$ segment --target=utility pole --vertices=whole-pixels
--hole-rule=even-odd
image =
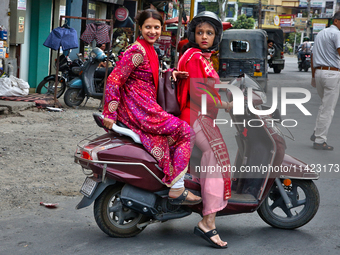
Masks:
[[[311,4],[311,0],[307,0],[307,16],[308,14],[307,18],[307,22],[306,33],[308,38],[310,38],[310,12]]]
[[[258,28],[261,29],[262,27],[262,4],[261,0],[259,0],[259,11],[258,16],[259,14],[258,19]]]
[[[193,18],[194,16],[194,14],[195,0],[191,0],[190,13],[190,20],[189,18],[190,22]]]
[[[179,9],[178,24],[176,40],[176,48],[175,57],[174,66],[177,67],[178,61],[178,51],[177,53],[178,48],[178,44],[180,40],[180,33],[182,25],[183,12],[184,4],[184,0],[180,0],[179,5]]]

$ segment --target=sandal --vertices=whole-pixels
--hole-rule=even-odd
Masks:
[[[208,242],[211,245],[215,248],[222,249],[228,248],[228,245],[222,246],[219,245],[211,240],[211,236],[212,237],[219,234],[218,233],[216,229],[210,230],[212,231],[205,232],[202,230],[197,226],[194,229],[194,234],[202,238]]]
[[[327,145],[327,143],[325,142],[323,143],[315,143],[313,144],[313,148],[319,150],[333,150],[334,148],[333,146]]]
[[[170,204],[175,205],[193,205],[198,204],[202,202],[202,198],[201,198],[198,200],[186,200],[187,195],[188,197],[189,191],[190,190],[185,189],[181,195],[176,198],[173,198],[169,197],[168,199]]]

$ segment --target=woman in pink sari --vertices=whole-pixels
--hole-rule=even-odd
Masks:
[[[188,29],[188,35],[189,43],[183,47],[184,53],[180,59],[178,66],[178,71],[185,71],[189,72],[189,79],[183,79],[179,81],[178,98],[181,108],[181,114],[180,118],[184,120],[192,126],[196,134],[195,145],[202,151],[201,168],[213,167],[218,170],[218,166],[227,169],[230,167],[230,161],[227,149],[222,136],[218,127],[213,125],[213,119],[217,117],[218,108],[226,109],[228,112],[232,107],[232,103],[221,101],[218,92],[213,86],[220,83],[219,77],[214,69],[210,60],[211,51],[217,47],[221,40],[222,32],[222,24],[217,15],[211,12],[205,11],[195,16],[191,22]],[[201,193],[203,201],[203,218],[195,228],[194,233],[205,239],[215,248],[227,248],[227,243],[221,240],[216,230],[215,221],[216,213],[224,208],[231,195],[230,172],[216,172],[201,171],[199,178],[201,186]],[[207,104],[207,114],[201,113],[201,99],[203,94],[206,94]]]
[[[158,105],[156,100],[159,68],[157,55],[153,47],[154,42],[160,37],[163,20],[161,15],[155,10],[148,9],[140,13],[137,19],[141,33],[141,37],[125,51],[123,56],[108,78],[105,94],[105,101],[103,113],[104,117],[104,124],[108,129],[112,128],[113,123],[119,120],[139,135],[144,146],[157,160],[165,175],[163,181],[167,186],[172,188],[169,190],[170,203],[175,204],[196,204],[201,202],[201,198],[184,189],[184,176],[187,170],[191,152],[190,142],[191,130],[190,126],[184,121],[166,112]]]

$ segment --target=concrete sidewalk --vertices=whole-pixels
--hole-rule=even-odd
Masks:
[[[36,103],[34,102],[13,101],[0,100],[0,115],[4,115],[16,113],[36,106]]]

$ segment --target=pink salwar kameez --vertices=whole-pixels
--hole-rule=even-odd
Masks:
[[[227,149],[222,136],[218,127],[213,125],[213,119],[215,119],[218,111],[215,101],[210,95],[217,97],[218,94],[214,87],[215,83],[219,83],[219,77],[209,60],[211,54],[202,53],[201,49],[191,48],[184,53],[179,62],[178,67],[178,71],[185,71],[189,72],[189,78],[185,80],[180,80],[178,91],[178,99],[180,103],[182,113],[180,118],[189,123],[193,127],[196,134],[195,145],[199,147],[203,153],[201,161],[201,169],[220,166],[219,168],[230,169],[230,161]],[[228,199],[231,197],[231,191],[230,172],[218,172],[200,171],[201,194],[203,201],[203,216],[222,210],[227,204]],[[207,115],[201,115],[201,100],[202,94],[207,94]]]
[[[163,181],[169,188],[182,177],[183,177],[187,170],[191,152],[190,142],[191,130],[190,126],[184,121],[164,111],[158,104],[156,100],[156,88],[150,61],[145,49],[139,42],[135,42],[124,54],[122,58],[107,79],[105,102],[103,112],[103,116],[114,120],[119,120],[139,135],[146,150],[156,158],[165,175]]]

